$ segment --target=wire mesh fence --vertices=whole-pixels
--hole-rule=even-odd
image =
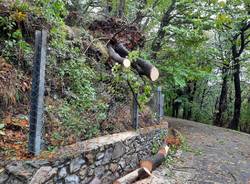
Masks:
[[[109,88],[105,87],[101,87],[102,95],[100,96],[104,97],[106,92],[108,103],[108,107],[106,111],[106,115],[101,128],[105,132],[112,133],[149,126],[159,123],[163,115],[163,101],[164,97],[162,94],[161,87],[159,87],[153,91],[149,102],[142,107],[138,103],[139,94],[134,94],[125,87],[127,86],[123,86],[121,91],[121,87],[113,86],[111,92],[104,90]],[[45,73],[47,74],[45,70],[47,43],[47,31],[36,31],[35,56],[33,66],[32,84],[30,112],[29,142],[28,147],[30,153],[37,155],[40,153],[45,136],[44,130],[46,126],[44,123],[44,96],[46,88],[49,88],[51,97],[54,98],[55,84],[51,85],[52,78],[47,79],[47,84],[49,81],[49,87],[45,83]],[[83,115],[96,120],[96,111],[90,111]],[[66,94],[72,98],[78,98],[73,94]],[[63,117],[67,119],[68,114]],[[87,123],[88,126],[93,126],[91,124]],[[65,90],[61,93],[65,95]],[[71,124],[70,126],[77,125],[75,124]],[[52,112],[49,116],[53,116]],[[80,119],[77,121],[81,121],[84,119]],[[70,112],[74,109],[70,109]],[[84,133],[88,135],[88,132]],[[57,137],[57,134],[53,135]]]
[[[39,154],[41,149],[42,135],[43,123],[44,119],[43,115],[44,103],[43,101],[45,88],[45,67],[46,61],[47,39],[47,32],[43,30],[44,31],[36,31],[35,40],[35,55],[33,67],[32,81],[31,102],[30,120],[29,137],[29,143],[28,148],[30,153],[37,155]]]

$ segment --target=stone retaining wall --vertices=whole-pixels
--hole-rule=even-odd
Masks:
[[[50,184],[54,183],[59,184],[75,184],[82,183],[80,184],[90,183],[94,177],[98,177],[102,182],[103,184],[110,183],[121,176],[134,169],[138,166],[139,160],[143,159],[151,155],[152,149],[155,144],[161,142],[163,137],[167,134],[167,122],[162,125],[158,125],[153,127],[141,129],[136,132],[132,131],[100,137],[71,145],[59,150],[55,155],[53,159],[49,160],[16,161],[11,162],[2,169],[0,171],[0,184],[24,184],[22,183],[38,184],[42,183]]]

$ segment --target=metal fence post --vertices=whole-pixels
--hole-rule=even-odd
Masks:
[[[157,89],[157,111],[158,121],[159,123],[162,118],[163,116],[163,102],[162,89],[160,85]]]
[[[137,129],[138,128],[139,116],[139,112],[138,103],[137,105],[138,99],[137,101],[138,97],[138,94],[135,94],[135,97],[133,97],[133,106],[132,111],[133,109],[132,116],[132,120],[133,128]]]
[[[33,65],[32,81],[31,100],[30,118],[29,137],[29,141],[28,148],[29,152],[35,155],[39,154],[41,149],[42,135],[43,121],[44,101],[45,79],[45,67],[46,61],[47,39],[47,31],[43,30],[44,31],[36,31],[35,36],[35,55]]]

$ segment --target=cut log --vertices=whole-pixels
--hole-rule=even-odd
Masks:
[[[144,179],[152,175],[151,172],[163,162],[168,152],[169,148],[168,146],[164,144],[160,149],[157,154],[150,159],[141,161],[140,164],[140,168],[137,169],[122,177],[116,180],[113,184],[130,184],[134,182],[139,180]]]
[[[151,172],[157,167],[164,161],[169,149],[170,148],[166,145],[163,145],[165,146],[161,147],[157,154],[155,155],[151,158],[146,160],[142,160],[140,163],[140,167],[146,168],[147,170]]]
[[[129,61],[127,58],[125,58],[121,57],[118,53],[116,53],[114,49],[113,49],[111,45],[109,45],[108,48],[108,53],[111,59],[112,59],[122,65],[126,68],[130,67],[131,65],[130,59]]]
[[[143,75],[147,76],[150,80],[154,81],[158,79],[159,75],[159,71],[158,70],[155,66],[144,60],[140,58],[137,58],[135,62],[132,63],[132,67],[141,75]],[[129,55],[129,51],[127,49],[123,44],[119,43],[113,45],[114,49],[121,57],[125,57]]]
[[[147,62],[140,58],[139,58],[135,61],[135,65],[137,65],[141,68],[140,71],[141,72],[137,71],[142,75],[143,75],[147,76],[150,80],[154,81],[158,79],[159,75],[159,72],[157,68],[151,64]]]
[[[113,181],[113,184],[130,184],[136,181],[143,176],[147,177],[151,175],[151,173],[145,168],[139,168],[135,170],[126,175],[121,178],[117,179],[114,183]]]

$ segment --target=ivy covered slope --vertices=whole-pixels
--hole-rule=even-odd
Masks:
[[[138,100],[143,110],[142,116],[147,122],[142,121],[140,126],[150,126],[154,120],[153,115],[145,105],[151,94],[151,87],[147,78],[141,77],[135,72],[111,61],[105,53],[105,45],[111,38],[112,34],[119,31],[118,39],[125,41],[129,46],[139,47],[139,40],[143,38],[142,33],[134,26],[129,25],[129,23],[117,18],[112,18],[107,21],[105,16],[90,13],[88,7],[93,9],[96,4],[74,4],[60,0],[17,1],[1,1],[0,6],[0,67],[0,97],[1,101],[0,116],[1,155],[13,157],[13,153],[17,158],[28,157],[26,153],[28,128],[28,119],[31,85],[31,78],[34,50],[34,40],[35,30],[47,29],[49,33],[48,44],[48,54],[46,70],[45,113],[45,125],[44,132],[46,148],[50,151],[61,145],[65,145],[104,134],[125,131],[131,128],[131,119],[130,110],[132,95],[131,90],[142,93]],[[111,27],[91,30],[96,20],[103,20]],[[130,31],[132,37],[136,29],[137,33],[132,38],[138,37],[138,42],[127,39],[126,35]],[[139,53],[136,51],[127,56],[132,59],[138,57]],[[128,32],[119,30],[124,27],[129,28]],[[113,26],[117,26],[113,31],[109,31]]]

